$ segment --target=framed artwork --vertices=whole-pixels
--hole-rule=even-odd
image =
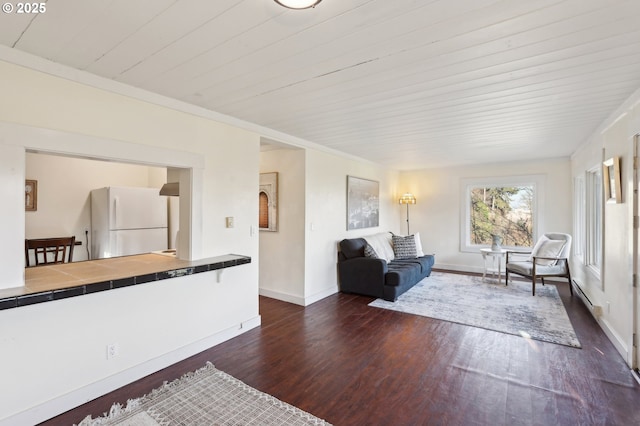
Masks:
[[[379,226],[379,182],[375,181],[351,176],[347,176],[347,230],[375,227]]]
[[[603,162],[603,171],[604,195],[606,203],[622,203],[621,179],[620,170],[620,162],[619,157],[613,157]]]
[[[278,229],[278,172],[272,172],[270,173],[261,173],[260,176],[259,199],[259,230],[276,232]]]
[[[25,180],[25,211],[37,211],[37,180]]]

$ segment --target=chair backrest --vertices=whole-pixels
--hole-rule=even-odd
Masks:
[[[35,264],[34,266],[72,262],[73,256],[73,251],[75,243],[75,236],[70,237],[49,238],[41,239],[29,239],[25,240],[25,258],[27,267],[31,266],[29,253],[30,249],[34,251]]]

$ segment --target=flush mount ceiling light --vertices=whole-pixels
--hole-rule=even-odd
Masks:
[[[292,9],[302,9],[313,8],[323,0],[273,0],[282,6]]]

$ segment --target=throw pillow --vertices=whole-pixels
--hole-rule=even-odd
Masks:
[[[392,246],[391,233],[386,232],[384,233],[380,233],[363,237],[368,244],[372,246],[379,258],[386,260],[388,263],[394,259],[394,254]]]
[[[544,257],[553,258],[558,257],[561,253],[565,245],[565,241],[552,240],[548,239],[542,243],[532,255],[534,257]],[[536,259],[536,264],[539,265],[549,266],[557,264],[557,260],[547,259]]]
[[[424,254],[422,247],[419,231],[414,234],[416,249],[416,253],[417,257],[421,257],[425,255]]]
[[[550,239],[544,235],[542,235],[537,241],[533,248],[532,247],[531,253],[528,259],[531,262],[533,262],[533,255],[537,253],[542,246],[546,241],[550,241]]]
[[[409,259],[417,257],[416,242],[414,235],[405,236],[401,236],[393,235],[392,240],[393,245],[394,255],[396,259]]]
[[[371,245],[367,243],[364,248],[364,256],[368,258],[371,258],[378,259],[379,257],[376,252]]]

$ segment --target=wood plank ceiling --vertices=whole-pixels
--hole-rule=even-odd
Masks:
[[[0,43],[62,64],[207,108],[397,169],[410,169],[569,156],[600,124],[640,86],[640,0],[323,0],[316,8],[299,11],[284,9],[271,0],[48,0],[45,14],[3,14],[0,18]]]

